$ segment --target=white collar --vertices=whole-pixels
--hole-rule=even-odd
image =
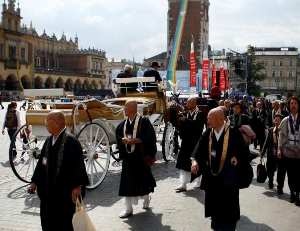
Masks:
[[[196,120],[196,117],[199,110],[197,106],[192,112],[190,111],[189,113],[192,118],[193,116],[193,120]]]
[[[291,114],[292,118],[294,123],[296,123],[298,115],[298,112],[294,118],[293,114]]]
[[[53,147],[60,136],[66,129],[66,126],[64,129],[63,128],[57,137],[56,135],[56,139],[53,135],[52,138],[52,145]]]
[[[137,114],[136,114],[133,119],[132,121],[128,116],[128,120],[130,124],[132,124],[133,120],[134,122],[137,116]]]
[[[225,128],[225,122],[222,127],[218,133],[214,128],[214,133],[216,137],[216,138],[218,142]]]

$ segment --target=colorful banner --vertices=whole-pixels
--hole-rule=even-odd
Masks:
[[[212,67],[212,86],[215,86],[217,82],[217,72],[215,64],[213,62]]]
[[[226,84],[225,75],[225,71],[223,67],[221,67],[220,70],[220,89],[221,91],[225,91],[226,89]]]
[[[210,61],[208,59],[204,59],[206,60],[203,60],[202,69],[202,90],[208,90],[208,85],[209,71]]]
[[[191,43],[190,61],[190,87],[196,87],[196,62],[194,48],[194,42]]]
[[[184,26],[188,4],[189,1],[187,0],[181,0],[180,3],[181,3],[180,7],[180,11],[178,17],[176,31],[174,36],[174,40],[173,44],[172,51],[168,66],[167,76],[167,80],[173,82],[173,84],[176,84],[176,75],[177,61],[179,53],[182,37]]]
[[[229,74],[229,70],[225,70],[225,74],[226,84],[226,90],[229,90],[230,88]]]

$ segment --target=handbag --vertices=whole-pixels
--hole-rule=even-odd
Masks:
[[[257,169],[257,182],[260,183],[265,183],[265,182],[267,178],[267,173],[265,165],[263,158],[260,159],[260,164],[258,164]]]
[[[256,138],[256,134],[255,133],[249,125],[241,125],[241,128],[240,126],[239,130],[241,133],[245,142],[245,143],[249,145],[253,139],[254,140]]]
[[[74,215],[73,216],[72,222],[74,231],[96,231],[96,229],[86,211],[85,208],[82,198],[80,198],[81,200],[80,202],[78,198],[76,201],[76,211]]]

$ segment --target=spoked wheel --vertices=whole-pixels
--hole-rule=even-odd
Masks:
[[[80,131],[77,137],[82,146],[83,150],[86,169],[89,179],[89,185],[86,187],[89,189],[93,189],[100,185],[103,181],[108,171],[110,162],[111,152],[109,138],[104,128],[100,124],[96,123],[89,123],[84,126]]]
[[[165,125],[162,142],[162,150],[163,158],[165,161],[169,161],[177,159],[176,158],[179,150],[178,135],[178,134],[175,127],[170,123],[169,122],[165,124]]]
[[[24,125],[16,132],[10,145],[9,154],[9,158],[10,164],[15,175],[22,181],[26,183],[30,183],[33,174],[39,158],[41,154],[42,147],[47,137],[45,136],[34,136],[31,130],[31,126],[27,125]]]

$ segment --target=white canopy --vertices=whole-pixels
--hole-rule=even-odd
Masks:
[[[57,88],[55,89],[24,89],[23,93],[24,95],[24,97],[59,97],[64,96],[64,89],[62,88]]]

